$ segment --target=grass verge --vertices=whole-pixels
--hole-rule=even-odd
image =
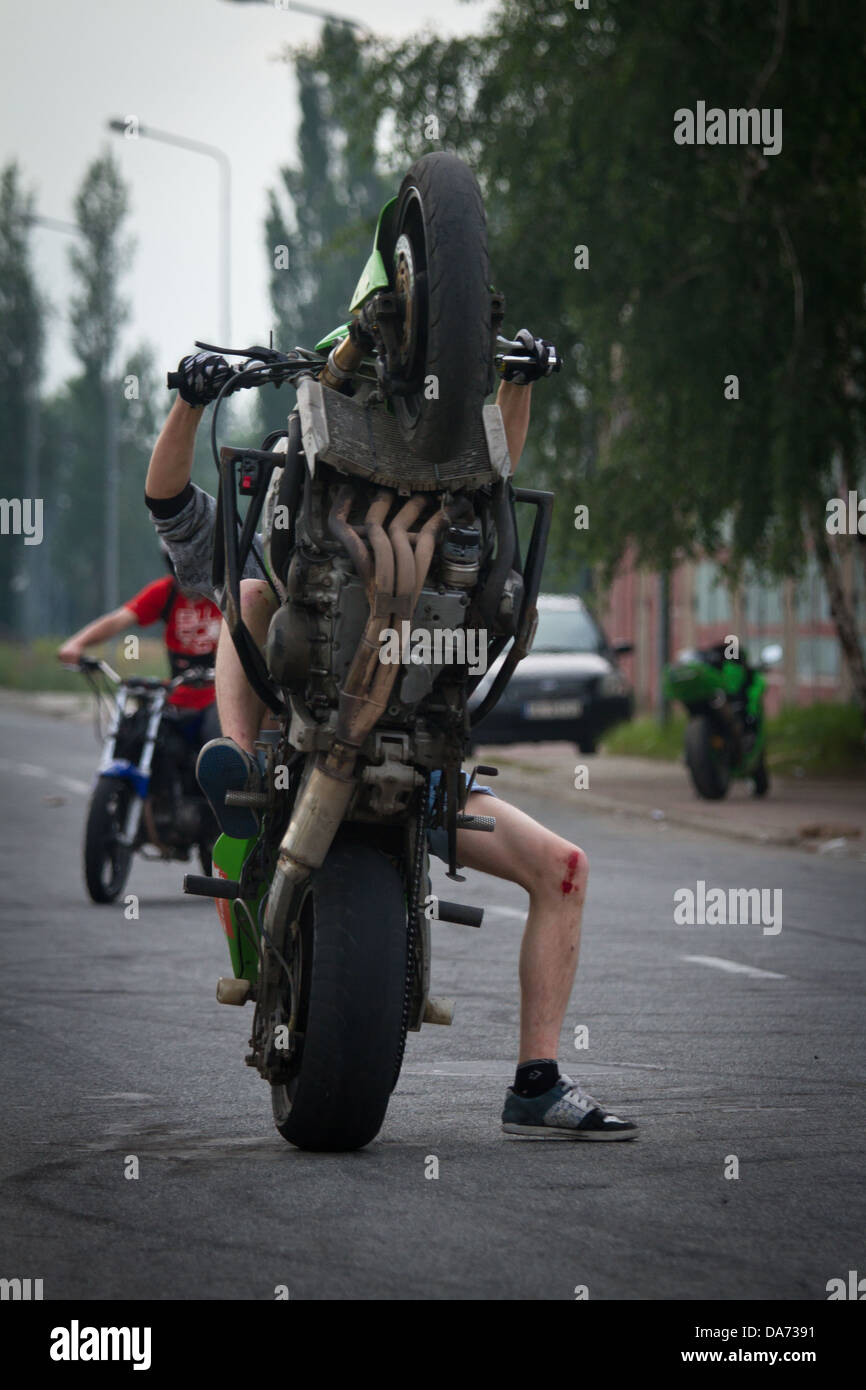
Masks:
[[[863,775],[866,769],[863,720],[856,706],[822,702],[802,707],[786,707],[767,721],[767,762],[773,771],[801,776],[830,776]],[[604,737],[604,750],[611,754],[673,760],[679,758],[682,752],[686,720],[685,716],[674,716],[664,727],[653,717],[642,717],[618,727]]]

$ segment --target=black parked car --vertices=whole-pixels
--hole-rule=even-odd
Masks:
[[[594,752],[602,732],[633,717],[633,690],[616,665],[616,658],[633,650],[631,643],[609,644],[601,628],[579,597],[540,596],[538,602],[539,623],[532,650],[518,665],[495,709],[473,730],[473,743],[479,745],[534,741],[571,741],[585,754]],[[506,654],[502,654],[473,694],[471,705],[479,704]]]

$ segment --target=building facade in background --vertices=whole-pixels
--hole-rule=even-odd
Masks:
[[[749,658],[755,662],[763,645],[779,642],[785,651],[783,661],[768,674],[767,711],[775,714],[782,705],[803,705],[818,701],[847,701],[853,695],[831,616],[826,591],[815,560],[811,557],[800,581],[787,580],[774,585],[751,578],[733,592],[726,587],[718,564],[708,559],[682,563],[671,575],[669,613],[671,659],[683,648],[707,645],[736,634]],[[627,559],[603,600],[596,607],[610,641],[633,641],[635,653],[621,659],[623,672],[633,683],[637,709],[645,713],[657,708],[660,667],[660,580],[657,574],[638,569]],[[861,572],[849,556],[846,560],[844,583],[856,598],[858,626],[866,638],[866,595]]]

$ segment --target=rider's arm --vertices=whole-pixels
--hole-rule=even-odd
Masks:
[[[193,407],[178,397],[174,403],[153,450],[145,482],[146,499],[160,501],[178,498],[189,489],[193,462],[196,431],[203,415],[203,407]]]
[[[138,620],[134,612],[125,605],[93,621],[74,634],[62,645],[57,654],[60,661],[66,664],[76,664],[86,648],[104,641],[131,626],[135,626]]]
[[[521,385],[503,380],[499,387],[496,400],[502,414],[509,454],[512,462],[512,472],[515,471],[526,441],[529,425],[532,384]]]

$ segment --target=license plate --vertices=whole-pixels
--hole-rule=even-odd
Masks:
[[[524,706],[524,717],[531,720],[536,719],[557,719],[577,717],[581,715],[583,708],[582,702],[575,698],[565,699],[537,700],[527,702]]]

